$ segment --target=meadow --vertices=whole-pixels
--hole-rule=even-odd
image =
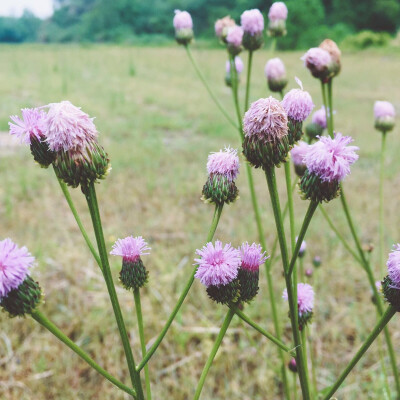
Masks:
[[[99,141],[110,155],[112,172],[97,188],[108,249],[118,237],[143,235],[153,250],[144,260],[150,273],[150,282],[141,293],[146,336],[150,344],[160,331],[192,269],[195,249],[203,246],[214,209],[200,200],[202,187],[207,178],[206,163],[208,154],[225,146],[240,147],[238,135],[219,112],[196,77],[183,49],[178,47],[146,48],[107,46],[0,46],[0,238],[10,237],[20,245],[26,245],[38,260],[33,276],[39,280],[46,296],[42,309],[65,333],[82,347],[101,365],[127,384],[129,379],[122,350],[103,279],[81,236],[51,169],[45,170],[34,164],[28,147],[22,146],[8,136],[9,115],[18,114],[22,107],[34,107],[67,99],[94,117],[100,133]],[[366,274],[343,247],[317,210],[306,237],[308,247],[304,266],[310,267],[313,256],[321,256],[322,265],[307,282],[314,284],[316,300],[311,336],[318,369],[317,380],[319,389],[333,383],[342,369],[352,357],[377,320]],[[378,185],[380,134],[374,130],[372,109],[375,100],[389,100],[400,109],[398,70],[400,66],[400,50],[376,50],[343,54],[343,70],[334,83],[335,126],[338,131],[354,137],[360,156],[344,186],[363,244],[367,246],[378,242]],[[125,399],[125,395],[89,368],[86,364],[30,319],[10,319],[3,313],[0,317],[0,398],[10,400]],[[149,364],[154,399],[190,399],[226,311],[209,300],[202,285],[196,281],[168,334]],[[276,380],[280,365],[276,347],[235,317],[206,382],[202,399],[280,399],[280,388]],[[225,207],[215,237],[236,246],[245,241],[258,241],[244,168],[237,181],[241,197],[233,204]],[[400,240],[398,207],[400,198],[399,127],[389,134],[385,174],[386,253]],[[381,369],[378,339],[337,393],[338,399],[382,399],[383,375]],[[230,90],[224,83],[226,53],[222,50],[193,49],[194,54],[214,90],[233,117],[233,104]],[[287,68],[290,88],[296,87],[294,76],[299,77],[319,108],[321,104],[320,83],[302,66],[301,52],[279,53]],[[273,332],[265,276],[261,269],[260,293],[246,311],[256,322]],[[264,174],[260,171],[254,171],[268,246],[274,242],[275,230]],[[141,359],[132,294],[117,287],[136,360]],[[251,92],[251,100],[269,96],[263,70],[270,53],[264,49],[255,53]],[[282,325],[287,328],[284,341],[290,343],[290,327],[286,304],[281,298],[284,282],[279,260],[272,266]],[[333,201],[325,208],[350,243],[351,239],[339,201]],[[72,194],[86,227],[91,227],[84,197],[77,188]],[[400,320],[395,316],[389,325],[399,361],[400,357]],[[298,228],[308,205],[295,193],[295,203]],[[376,250],[369,253],[377,279],[382,278]],[[118,279],[120,259],[111,259],[114,279]],[[285,195],[283,171],[279,171],[278,182],[281,195]],[[390,384],[394,387],[388,359],[386,355]]]

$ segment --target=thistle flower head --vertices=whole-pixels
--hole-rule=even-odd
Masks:
[[[262,98],[252,103],[249,109],[245,114],[243,122],[244,131],[247,137],[256,136],[260,140],[267,142],[276,142],[288,134],[288,121],[286,112],[278,100],[272,97]]]
[[[273,21],[282,20],[286,20],[287,18],[288,10],[286,6],[283,2],[274,2],[271,6],[268,15],[269,20],[275,22]]]
[[[252,10],[247,10],[242,13],[241,18],[241,26],[244,32],[253,35],[251,36],[261,34],[264,28],[264,17],[258,9],[250,9]]]
[[[291,155],[292,160],[295,165],[304,165],[304,158],[309,148],[309,146],[306,142],[302,141],[299,141],[293,148],[290,153]]]
[[[339,48],[335,42],[330,39],[326,39],[319,45],[319,49],[320,48],[327,51],[330,55],[332,60],[332,70],[333,76],[334,76],[338,75],[341,69],[341,52]]]
[[[322,106],[322,107],[314,112],[312,116],[312,123],[318,124],[320,126],[324,129],[328,126],[327,125],[326,111],[324,106]]]
[[[198,267],[195,277],[199,279],[204,286],[215,286],[226,285],[231,282],[237,277],[239,268],[241,263],[240,252],[229,244],[224,245],[219,241],[217,240],[214,245],[210,242],[205,245],[201,250],[196,250],[197,255],[202,257],[194,260]]]
[[[296,79],[300,86],[300,89],[293,89],[288,92],[284,97],[282,101],[282,105],[286,112],[289,118],[296,121],[301,122],[305,120],[309,115],[314,107],[314,105],[311,96],[308,92],[304,91],[302,87],[301,81],[296,78]]]
[[[63,102],[48,104],[49,110],[47,114],[47,130],[46,135],[50,150],[58,152],[64,150],[64,151],[73,150],[78,152],[85,148],[90,143],[97,139],[98,133],[93,121],[94,118],[90,118],[89,115],[82,111],[80,107],[76,107],[70,101],[61,101]]]
[[[147,242],[140,236],[137,237],[129,236],[123,239],[118,239],[113,246],[112,250],[110,253],[111,255],[120,256],[122,257],[124,261],[135,263],[142,255],[146,255],[150,254],[147,250],[151,250],[148,246]]]
[[[307,247],[306,243],[307,242],[303,240],[300,247],[299,252],[299,256],[301,257],[305,252]],[[295,239],[297,245],[298,237],[295,238]]]
[[[229,181],[235,180],[239,172],[239,158],[237,154],[237,150],[228,147],[218,152],[211,153],[208,157],[207,168],[209,175],[215,174],[219,174],[223,175],[227,177]]]
[[[15,115],[9,118],[15,123],[9,122],[10,132],[11,135],[14,135],[19,138],[21,142],[25,142],[27,144],[31,144],[31,139],[34,138],[38,140],[44,137],[47,129],[46,117],[46,113],[44,111],[34,108],[32,109],[26,108],[21,110],[22,115],[22,119]]]
[[[35,259],[28,251],[28,250],[25,246],[20,248],[8,238],[7,239],[0,241],[0,298],[6,297],[11,290],[17,289],[29,274],[29,270],[33,265]]]
[[[244,242],[239,249],[241,257],[241,268],[251,271],[256,271],[260,268],[258,267],[263,264],[269,256],[267,258],[265,250],[264,253],[260,244],[253,243],[250,246],[248,242]]]
[[[319,141],[310,146],[304,158],[305,163],[309,172],[318,176],[323,181],[331,182],[336,181],[338,182],[344,179],[350,172],[350,166],[358,159],[358,155],[355,153],[359,148],[355,146],[347,146],[354,140],[349,136],[344,136],[340,133],[336,133],[334,139],[327,137],[320,137]]]
[[[400,289],[400,244],[396,244],[391,252],[390,252],[387,263],[388,274],[392,282],[394,288],[399,289]]]
[[[268,61],[265,66],[264,71],[265,75],[268,80],[281,80],[286,78],[286,72],[284,64],[280,58],[276,57],[269,60]]]
[[[221,39],[225,39],[223,38],[226,37],[228,29],[236,25],[235,21],[229,16],[225,16],[224,18],[220,19],[218,19],[215,23],[215,32],[217,37]]]
[[[227,43],[231,46],[238,49],[241,47],[244,33],[242,28],[239,26],[234,26],[230,28],[229,27],[226,39]]]
[[[298,312],[300,317],[304,315],[313,311],[314,303],[314,292],[312,286],[308,284],[304,283],[298,283],[297,287],[298,305]],[[283,292],[283,298],[288,301],[288,294],[286,288]]]
[[[394,105],[387,101],[376,101],[374,105],[374,113],[375,119],[386,117],[395,117],[395,110]]]
[[[193,24],[192,19],[190,14],[186,11],[175,10],[175,15],[173,19],[173,24],[174,28],[178,31],[184,29],[191,29],[193,28]]]
[[[304,65],[308,68],[312,68],[318,71],[322,71],[328,67],[332,60],[329,52],[321,48],[317,47],[318,48],[310,48],[304,55],[301,59],[304,61]]]
[[[243,71],[244,65],[242,59],[238,56],[236,56],[234,60],[235,62],[235,67],[238,74],[239,74]],[[230,74],[230,61],[227,60],[226,63],[226,73],[229,74]]]

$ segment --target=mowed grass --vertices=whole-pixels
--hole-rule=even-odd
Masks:
[[[199,201],[205,179],[207,155],[227,145],[240,149],[239,137],[213,104],[192,70],[183,48],[147,48],[88,46],[0,46],[0,153],[0,154],[0,238],[10,237],[20,245],[26,245],[37,258],[37,266],[32,273],[44,289],[46,302],[41,308],[58,326],[105,368],[127,384],[129,379],[119,338],[102,276],[86,247],[51,169],[45,170],[35,165],[27,147],[17,146],[7,138],[9,115],[18,114],[20,109],[68,99],[96,118],[101,143],[109,153],[113,168],[110,175],[97,188],[108,249],[117,237],[143,235],[152,247],[151,255],[143,258],[150,273],[150,282],[142,292],[146,336],[149,344],[156,338],[191,272],[195,250],[204,244],[214,208]],[[316,355],[318,389],[331,385],[375,324],[376,315],[365,273],[345,250],[317,211],[306,238],[308,247],[304,266],[311,267],[311,259],[318,254],[324,262],[309,281],[316,289],[316,302],[309,346]],[[334,84],[335,125],[337,130],[353,136],[361,157],[344,184],[363,244],[378,243],[378,183],[380,136],[373,128],[372,106],[376,99],[390,100],[400,109],[398,72],[400,65],[400,52],[370,51],[343,55],[343,71]],[[3,313],[0,318],[0,398],[13,399],[125,399],[125,395],[90,369],[83,361],[30,319],[10,319]],[[190,399],[227,309],[211,303],[200,282],[196,282],[164,341],[149,363],[154,399]],[[278,378],[280,365],[275,346],[238,320],[234,319],[208,377],[202,399],[280,399],[282,395]],[[245,241],[258,241],[246,177],[243,169],[237,182],[241,199],[225,208],[215,237],[236,246]],[[383,399],[383,379],[379,355],[380,340],[376,342],[348,378],[337,395],[341,399]],[[400,239],[398,210],[400,194],[399,128],[389,134],[385,175],[386,252]],[[216,94],[234,117],[230,91],[223,83],[226,56],[223,50],[194,50],[194,54]],[[300,51],[280,54],[287,67],[290,88],[295,87],[294,76],[299,76],[318,108],[321,104],[320,85],[302,65]],[[112,268],[136,360],[141,360],[140,347],[132,294],[118,287],[119,259],[112,259]],[[259,295],[245,311],[263,326],[273,332],[265,275],[261,270]],[[265,179],[261,171],[253,171],[268,244],[273,245],[275,230]],[[269,95],[263,73],[269,51],[259,51],[255,55],[251,89],[251,100]],[[281,264],[278,259],[273,266],[275,291],[287,344],[291,339],[287,307],[280,296],[284,287]],[[336,200],[326,207],[334,221],[352,245],[340,202]],[[92,232],[84,198],[78,188],[72,194],[86,227]],[[400,323],[396,316],[389,325],[400,364]],[[297,228],[301,224],[307,205],[296,193],[295,200]],[[384,275],[377,263],[378,251],[374,250],[370,256],[377,280]],[[283,204],[285,200],[284,178],[279,170],[278,181]],[[395,390],[387,354],[384,350],[390,385]]]

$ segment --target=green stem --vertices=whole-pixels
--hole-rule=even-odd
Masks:
[[[297,259],[300,248],[314,213],[317,208],[319,203],[316,201],[311,201],[309,205],[308,209],[304,218],[303,224],[302,226],[296,242],[296,246],[295,246],[288,270],[288,275],[290,276],[293,270],[295,263]]]
[[[142,357],[145,357],[146,353],[146,348],[144,332],[144,328],[142,312],[140,293],[140,289],[138,288],[133,291],[136,312],[138,324],[138,328],[140,340],[141,345]],[[144,368],[145,377],[146,393],[146,399],[151,400],[151,388],[148,364],[146,364]]]
[[[273,335],[266,331],[262,328],[245,314],[237,308],[233,310],[239,317],[249,325],[251,326],[260,333],[275,344],[281,349],[286,352],[291,354],[292,356],[293,349],[291,349],[287,346],[280,340],[273,336]]]
[[[194,276],[196,272],[197,267],[193,269],[193,270],[185,286],[181,295],[178,300],[167,321],[162,330],[153,344],[137,367],[137,371],[141,371],[141,369],[145,366],[157,349],[175,318],[187,295],[194,281]],[[223,205],[216,205],[215,211],[211,226],[207,237],[206,242],[210,242],[213,238],[223,209]]]
[[[309,380],[308,361],[307,346],[306,327],[304,325],[301,331],[301,339],[303,348],[305,364],[305,372],[307,379],[308,382]],[[315,397],[313,394],[311,398],[313,398]]]
[[[274,215],[281,252],[283,267],[285,274],[286,285],[288,294],[289,310],[290,317],[293,336],[296,349],[296,359],[301,387],[303,395],[303,400],[309,400],[310,396],[309,387],[306,375],[304,353],[301,343],[297,320],[298,315],[297,308],[297,299],[294,298],[293,293],[293,284],[289,272],[289,259],[280,205],[276,182],[275,171],[274,167],[265,171]]]
[[[62,180],[57,177],[60,186],[66,200],[75,219],[77,223],[83,237],[89,249],[96,261],[100,268],[102,269],[101,261],[99,256],[92,243],[83,225],[72,199],[67,186]]]
[[[333,138],[334,135],[333,130],[334,132],[333,113],[333,105],[332,86],[332,80],[331,78],[327,84],[328,96],[329,121],[329,123],[328,127],[329,131],[329,135]]]
[[[311,340],[310,352],[311,368],[312,374],[312,378],[314,393],[318,393],[317,379],[316,366],[316,359],[315,361],[316,356],[314,351],[313,350],[312,342]]]
[[[203,84],[212,99],[221,112],[225,117],[230,124],[237,129],[238,128],[234,121],[233,120],[229,115],[221,104],[218,99],[213,92],[207,82],[204,76],[198,66],[191,52],[190,47],[191,46],[187,45],[185,47],[188,56],[199,78]]]
[[[329,400],[333,396],[336,391],[341,385],[351,371],[355,366],[371,345],[376,338],[394,315],[395,315],[396,311],[392,306],[389,306],[363,344],[350,362],[346,367],[338,379],[331,388],[328,393],[324,396],[323,400]]]
[[[245,103],[244,112],[248,111],[249,105],[250,85],[250,81],[251,77],[252,67],[253,51],[250,50],[248,53],[248,58],[247,75],[246,86],[245,99]]]
[[[290,162],[285,162],[284,165],[286,185],[288,202],[289,213],[290,231],[291,244],[291,248],[292,252],[295,247],[295,228],[294,207],[292,190]]]
[[[143,400],[144,397],[139,374],[136,370],[135,363],[125,325],[118,299],[113,281],[108,259],[108,255],[105,243],[100,214],[96,194],[94,183],[92,181],[84,190],[91,217],[103,269],[102,270],[118,327],[126,358],[132,383],[136,390],[137,394],[139,400]]]
[[[384,274],[383,268],[385,259],[384,252],[385,252],[384,233],[384,164],[385,158],[386,136],[386,132],[382,132],[381,150],[380,165],[380,170],[379,193],[379,257],[380,273],[382,277]]]
[[[275,52],[277,40],[275,36],[274,38],[272,38],[270,50],[271,56],[272,57],[274,52]]]
[[[296,373],[291,374],[293,375],[293,399],[296,400],[297,400],[297,382]]]
[[[56,337],[73,351],[80,357],[85,361],[95,370],[109,381],[119,388],[133,397],[136,398],[136,392],[132,389],[122,383],[114,377],[101,367],[85,352],[78,346],[67,336],[40,311],[36,310],[31,313],[32,318],[49,331]]]
[[[213,347],[206,363],[203,369],[201,376],[199,380],[193,400],[197,400],[200,398],[201,392],[205,382],[207,375],[215,357],[220,346],[222,342],[224,336],[235,313],[234,309],[229,309]]]

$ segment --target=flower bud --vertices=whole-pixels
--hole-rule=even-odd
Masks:
[[[375,128],[383,133],[390,131],[394,128],[395,124],[395,111],[394,107],[390,102],[384,101],[376,101],[374,105]]]
[[[226,43],[226,39],[228,32],[229,28],[234,27],[236,24],[234,20],[228,16],[225,17],[217,20],[215,24],[215,31],[216,35],[222,42]]]
[[[328,82],[334,75],[335,67],[331,56],[328,51],[318,47],[309,49],[301,59],[304,61],[305,66],[309,69],[311,73],[314,77],[320,79],[324,83]]]
[[[319,125],[315,123],[311,122],[312,123],[307,124],[305,128],[305,133],[309,139],[310,143],[314,140],[317,140],[318,136],[321,136],[323,132],[323,128]]]
[[[304,162],[304,158],[307,151],[308,151],[309,145],[303,141],[299,141],[293,148],[290,153],[293,163],[296,174],[300,177],[302,177],[307,168]]]
[[[305,276],[309,278],[311,278],[313,274],[313,270],[311,268],[307,268],[305,271]]]
[[[292,358],[288,364],[288,367],[291,372],[296,373],[297,373],[297,364],[295,358]]]
[[[319,49],[320,48],[327,51],[330,55],[332,60],[332,68],[331,66],[332,73],[332,77],[334,77],[338,75],[341,69],[341,52],[336,43],[330,39],[326,39],[319,45]]]
[[[263,43],[263,39],[264,19],[262,13],[257,9],[251,9],[243,12],[241,16],[241,26],[244,32],[243,39],[243,44],[244,48],[250,51],[254,51],[262,47]]]
[[[322,261],[321,263],[321,258],[319,256],[315,256],[313,259],[313,263],[314,267],[318,268],[319,266],[320,268]]]
[[[186,11],[175,10],[175,15],[173,20],[173,24],[175,29],[175,38],[178,43],[186,46],[191,42],[194,36],[193,29],[193,23],[190,14]]]
[[[235,26],[230,28],[229,27],[226,39],[228,52],[233,56],[235,56],[239,54],[243,49],[242,42],[244,33],[242,28],[238,26]]]
[[[285,36],[287,32],[286,29],[286,22],[288,11],[286,5],[282,2],[276,2],[271,5],[268,15],[269,21],[268,31],[268,35],[272,37],[278,37]]]
[[[281,93],[287,85],[288,81],[286,77],[286,72],[284,64],[280,58],[272,58],[266,63],[264,71],[265,73],[270,91],[275,92]]]

